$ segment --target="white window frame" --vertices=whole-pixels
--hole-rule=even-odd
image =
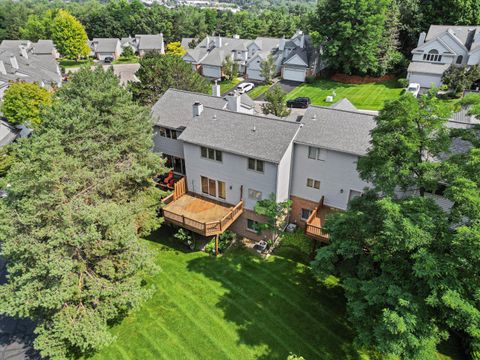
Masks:
[[[318,180],[311,178],[307,178],[307,182],[306,186],[313,189],[318,190],[320,190],[321,182]],[[318,188],[317,186],[314,186],[318,184]]]
[[[329,152],[325,149],[316,147],[309,146],[308,149],[308,153],[307,155],[309,159],[316,160],[325,161],[327,156],[327,152]]]
[[[254,200],[258,201],[262,199],[262,192],[254,189],[248,189],[248,197],[250,200]]]
[[[247,169],[253,171],[260,173],[264,173],[265,169],[265,163],[263,160],[259,160],[254,158],[248,158],[247,161]],[[250,161],[253,161],[254,163],[254,168],[250,168]],[[260,162],[262,165],[262,170],[258,170]]]
[[[312,209],[302,208],[300,214],[301,221],[302,220],[304,221],[308,220],[312,213]],[[303,216],[303,212],[304,210],[308,211],[308,215],[305,219]]]

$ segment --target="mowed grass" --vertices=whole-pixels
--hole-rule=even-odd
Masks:
[[[247,93],[251,98],[255,100],[257,98],[271,88],[272,84],[259,84],[261,85],[256,85],[252,90]]]
[[[287,100],[299,97],[310,97],[312,104],[316,105],[329,106],[333,104],[325,102],[326,97],[336,92],[334,103],[340,100],[345,97],[358,108],[368,110],[379,110],[383,108],[385,101],[392,100],[398,98],[404,90],[400,86],[397,81],[387,81],[378,83],[360,84],[346,84],[329,80],[320,79],[311,84],[303,84],[292,90],[287,96]]]
[[[234,79],[221,81],[217,83],[220,85],[220,90],[221,94],[223,94],[232,89],[238,84],[241,82],[241,79],[237,78]]]
[[[189,253],[173,246],[174,242],[163,237],[156,243],[152,242],[148,245],[156,255],[161,271],[149,281],[155,286],[155,293],[140,309],[129,316],[112,330],[117,337],[116,342],[94,356],[95,359],[254,359],[286,359],[290,352],[303,356],[307,359],[357,359],[363,356],[352,346],[353,335],[345,320],[345,301],[340,288],[327,289],[317,282],[307,266],[279,256],[272,256],[266,261],[240,248],[218,258],[198,252]]]

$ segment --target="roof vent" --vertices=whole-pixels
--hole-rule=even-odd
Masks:
[[[256,130],[256,126],[254,125],[253,124],[252,132],[255,132]]]
[[[315,114],[313,114],[312,119],[313,121],[317,120],[317,115]]]
[[[218,119],[217,118],[216,114],[214,114],[212,118],[214,120]]]

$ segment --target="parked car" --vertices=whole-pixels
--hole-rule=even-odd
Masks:
[[[418,97],[418,96],[420,89],[420,84],[416,83],[410,83],[406,89],[406,92],[410,92],[414,97]]]
[[[287,103],[287,107],[292,108],[306,108],[310,105],[311,101],[309,97],[299,97],[297,98],[292,100],[288,100]]]
[[[114,60],[114,58],[112,57],[105,57],[104,59],[104,63],[108,64],[113,62]]]
[[[252,83],[243,83],[237,86],[237,91],[241,94],[243,94],[253,89],[255,85]]]

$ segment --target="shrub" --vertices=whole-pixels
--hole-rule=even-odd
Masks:
[[[191,235],[187,230],[180,228],[176,234],[173,236],[177,239],[186,244],[189,248],[193,250],[194,246],[194,243]]]
[[[409,80],[405,78],[401,78],[397,80],[399,81],[398,82],[402,88],[406,88],[408,86],[409,82]]]
[[[307,76],[305,81],[306,81],[307,84],[311,84],[315,82],[316,78],[315,76]]]

